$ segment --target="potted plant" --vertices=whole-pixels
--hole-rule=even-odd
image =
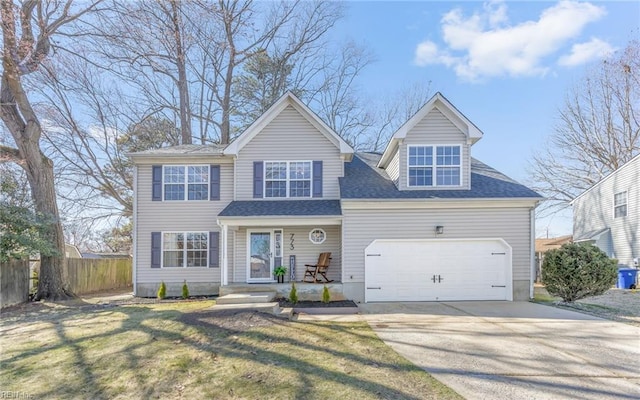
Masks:
[[[277,278],[278,283],[283,283],[284,281],[284,277],[286,273],[286,267],[282,266],[279,266],[274,269],[274,276],[278,277]]]

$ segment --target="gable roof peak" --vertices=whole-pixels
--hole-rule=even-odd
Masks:
[[[355,150],[331,128],[323,121],[291,91],[287,91],[257,119],[237,138],[225,148],[224,154],[237,156],[242,148],[248,143],[281,113],[286,107],[291,106],[297,111],[322,134],[339,149],[340,153],[349,161],[352,157]]]
[[[444,116],[461,130],[473,144],[482,138],[483,134],[481,130],[452,104],[441,92],[436,92],[418,111],[393,134],[380,160],[378,167],[384,168],[394,155],[400,141],[406,137],[406,135],[434,109],[440,111]]]

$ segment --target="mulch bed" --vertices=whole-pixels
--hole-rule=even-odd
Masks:
[[[279,302],[279,306],[283,308],[285,307],[294,308],[322,308],[345,307],[357,307],[356,303],[350,300],[332,301],[328,303],[324,303],[320,301],[299,301],[294,304],[283,298],[275,299]]]

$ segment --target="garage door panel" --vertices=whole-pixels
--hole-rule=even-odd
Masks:
[[[365,250],[365,301],[439,301],[462,300],[510,300],[511,258],[511,249],[502,239],[441,239],[437,240],[376,240]]]

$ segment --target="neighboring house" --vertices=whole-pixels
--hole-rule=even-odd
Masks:
[[[535,249],[536,271],[535,281],[540,282],[541,280],[542,264],[544,260],[544,256],[547,251],[555,249],[559,249],[562,245],[573,242],[573,237],[574,236],[570,235],[563,236],[554,238],[547,238],[535,239]]]
[[[76,246],[71,244],[65,243],[65,257],[68,258],[83,258],[82,254]]]
[[[295,267],[294,280],[302,281],[305,264],[315,264],[321,252],[332,252],[328,275],[345,297],[358,301],[501,300],[525,300],[531,297],[534,266],[534,210],[541,196],[471,157],[471,147],[483,134],[439,92],[394,134],[383,154],[357,153],[294,95],[286,93],[229,146],[184,145],[130,154],[135,164],[134,237],[134,289],[137,296],[154,296],[161,281],[166,283],[169,291],[177,294],[185,279],[192,294],[216,294],[222,286],[275,283],[272,271],[275,266]]]
[[[573,207],[573,234],[575,242],[589,242],[594,244],[606,253],[610,257],[617,259],[620,267],[632,268],[637,266],[637,260],[640,256],[640,154],[632,159],[574,199],[571,203]]]

